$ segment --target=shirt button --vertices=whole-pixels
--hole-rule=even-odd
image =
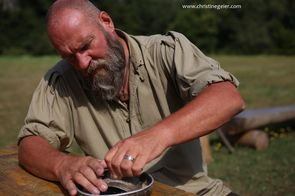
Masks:
[[[144,82],[145,78],[144,80],[144,77],[140,76],[140,81],[143,82]]]
[[[128,124],[130,122],[130,118],[127,118],[126,121]]]

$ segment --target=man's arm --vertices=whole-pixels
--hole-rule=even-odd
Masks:
[[[46,140],[39,136],[29,136],[24,138],[20,141],[19,148],[19,160],[20,164],[24,166],[27,170],[35,175],[45,179],[55,181],[59,181],[68,191],[71,195],[76,195],[77,192],[75,184],[76,183],[80,184],[90,192],[92,193],[99,194],[100,191],[106,191],[107,187],[106,183],[99,177],[103,175],[106,165],[104,161],[100,161],[94,158],[90,157],[82,157],[66,154],[57,150],[50,145]]]
[[[189,103],[154,126],[138,133],[118,143],[109,151],[105,157],[108,166],[115,177],[128,176],[135,176],[140,174],[145,164],[158,157],[166,148],[200,137],[209,133],[231,119],[236,114],[244,108],[244,102],[235,86],[229,81],[212,84],[205,89],[195,98]],[[132,162],[124,159],[124,155],[130,155],[136,159]]]

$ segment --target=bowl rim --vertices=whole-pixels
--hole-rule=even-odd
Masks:
[[[102,193],[97,195],[104,196],[123,196],[135,193],[142,191],[143,191],[150,188],[154,183],[154,179],[151,174],[147,173],[143,172],[145,173],[142,173],[142,175],[147,175],[147,176],[151,181],[148,185],[140,189],[135,190],[123,193],[115,194],[108,194],[106,195]],[[81,190],[77,187],[77,191],[81,194],[88,196],[93,196],[98,194],[96,194],[88,193]]]

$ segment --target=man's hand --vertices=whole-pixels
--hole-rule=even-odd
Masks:
[[[58,181],[62,184],[65,189],[67,189],[70,195],[77,195],[76,185],[74,184],[79,184],[85,188],[88,191],[95,194],[99,194],[99,192],[107,191],[107,185],[101,178],[107,165],[106,165],[105,161],[96,159],[92,157],[75,156],[63,153],[59,151],[50,145],[46,140],[39,136],[29,136],[24,138],[20,141],[19,148],[19,160],[20,164],[24,166],[27,170],[37,176],[50,180],[54,181]]]
[[[105,160],[112,174],[112,177],[118,179],[125,176],[137,176],[141,174],[144,166],[149,162],[156,158],[167,148],[167,144],[165,142],[163,131],[161,134],[161,130],[151,129],[149,130],[145,130],[117,143],[105,156]]]
[[[104,175],[104,170],[106,167],[106,162],[98,160],[92,157],[81,157],[68,155],[63,158],[60,163],[56,169],[57,178],[63,186],[63,187],[67,189],[70,195],[76,195],[77,192],[75,184],[79,184],[85,188],[89,192],[94,194],[98,194],[107,190],[107,184],[100,178]]]

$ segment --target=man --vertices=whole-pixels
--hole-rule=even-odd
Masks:
[[[47,28],[49,39],[63,59],[44,76],[34,93],[28,114],[19,135],[19,161],[29,172],[46,179],[61,182],[71,195],[76,195],[76,184],[80,184],[91,193],[98,194],[106,190],[108,185],[100,178],[107,167],[115,178],[140,175],[144,171],[149,171],[158,181],[201,195],[228,195],[231,191],[218,180],[213,180],[203,173],[200,147],[198,138],[209,133],[227,121],[243,109],[243,101],[236,89],[238,82],[232,75],[225,71],[213,60],[205,56],[181,34],[171,31],[167,35],[141,36],[131,36],[114,28],[114,24],[107,13],[99,10],[87,0],[59,0],[54,3],[48,11]],[[87,156],[75,156],[64,152],[70,146],[74,138]]]

